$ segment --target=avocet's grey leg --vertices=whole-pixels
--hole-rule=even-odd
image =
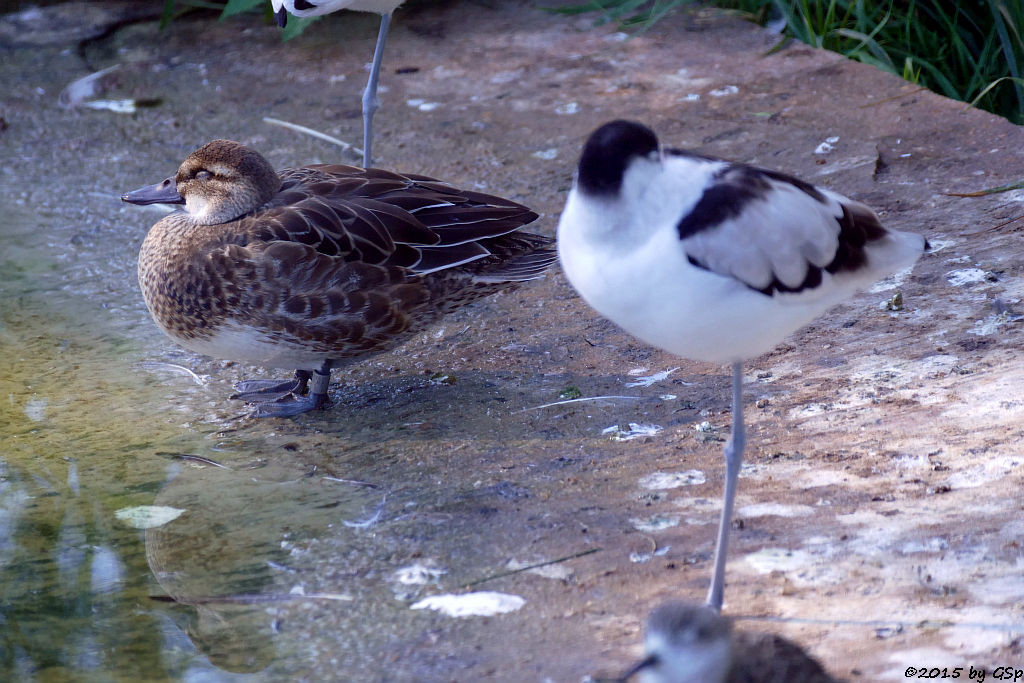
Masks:
[[[362,98],[362,108],[364,128],[363,160],[364,168],[369,168],[372,164],[372,119],[379,106],[379,100],[377,96],[377,90],[380,68],[391,17],[391,13],[383,13],[381,17],[380,27],[369,77]]]
[[[248,402],[271,402],[279,400],[290,394],[301,395],[306,392],[308,382],[311,376],[311,372],[304,370],[296,370],[294,379],[285,381],[267,380],[244,380],[236,383],[235,387],[239,392],[230,396],[231,399],[242,400]]]
[[[717,539],[712,578],[707,598],[707,604],[717,610],[721,611],[724,596],[725,574],[728,540],[732,522],[732,514],[739,473],[742,463],[742,455],[745,444],[745,431],[743,417],[742,386],[742,362],[733,362],[732,367],[732,429],[730,439],[724,450],[726,465],[726,476],[722,511]]]

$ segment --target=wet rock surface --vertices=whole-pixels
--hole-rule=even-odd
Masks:
[[[232,382],[260,371],[178,350],[151,324],[134,280],[136,250],[159,212],[120,205],[119,193],[168,176],[191,150],[219,136],[259,148],[276,166],[359,161],[350,151],[264,122],[266,116],[305,125],[359,145],[361,91],[377,28],[372,14],[329,16],[286,45],[259,17],[127,23],[97,40],[4,47],[0,136],[3,153],[3,387],[9,466],[32,472],[41,456],[55,480],[91,481],[106,517],[127,503],[172,505],[189,511],[160,532],[116,535],[138,603],[152,610],[147,595],[170,594],[192,613],[175,621],[213,670],[324,680],[568,680],[620,670],[637,653],[646,612],[665,598],[702,599],[708,578],[724,467],[720,453],[730,420],[727,369],[674,358],[637,342],[591,312],[556,271],[544,280],[472,305],[401,347],[336,370],[332,410],[288,420],[251,421],[228,399]],[[1024,130],[862,65],[796,44],[766,57],[777,38],[748,23],[709,12],[680,14],[633,38],[524,3],[443,3],[397,11],[386,52],[375,146],[378,166],[433,176],[521,201],[542,214],[535,230],[552,235],[583,138],[602,121],[621,116],[648,122],[665,143],[784,170],[866,202],[892,227],[924,233],[934,247],[910,275],[849,300],[745,368],[749,443],[732,539],[725,611],[752,629],[776,631],[808,648],[834,675],[855,680],[903,680],[906,668],[1021,666],[1024,611],[1021,433],[1024,422],[1022,192],[953,197],[1024,178]],[[257,608],[209,602],[196,578],[270,546],[278,548],[236,592],[278,596]],[[525,598],[523,607],[501,615],[457,618],[410,606],[431,595],[491,591]],[[115,64],[95,98],[160,100],[132,114],[58,105],[58,95],[71,81]],[[167,455],[196,454],[231,467],[229,472]],[[202,553],[175,535],[225,547]]]

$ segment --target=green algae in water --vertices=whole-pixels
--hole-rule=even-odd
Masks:
[[[206,451],[212,446],[204,435],[182,427],[169,402],[170,388],[137,367],[155,340],[164,341],[143,315],[134,278],[119,280],[104,271],[108,265],[53,246],[65,237],[61,221],[14,207],[0,208],[0,295],[0,680],[173,680],[187,675],[261,671],[279,654],[269,639],[269,618],[263,605],[204,605],[188,597],[265,592],[275,578],[266,561],[280,557],[281,526],[267,523],[269,514],[293,522],[301,516],[302,497],[276,480],[277,499],[262,491],[259,513],[250,508],[252,489],[207,476],[211,470],[168,462],[154,453],[161,450]],[[163,530],[140,531],[117,520],[117,510],[148,505],[181,491],[186,482],[191,493],[180,519],[165,522]],[[215,519],[208,518],[213,499],[226,506]],[[154,599],[168,594],[164,586],[176,587],[175,603]],[[250,473],[228,472],[233,476],[252,486]],[[199,548],[214,554],[205,570]],[[225,550],[240,541],[237,552]]]

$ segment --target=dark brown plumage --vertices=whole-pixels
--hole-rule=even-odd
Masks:
[[[797,644],[777,634],[740,631],[733,635],[733,661],[727,679],[727,683],[842,683],[840,679],[833,678],[818,661]]]
[[[549,238],[518,231],[538,215],[518,203],[481,193],[460,190],[428,177],[338,165],[314,165],[275,172],[262,155],[236,142],[215,139],[189,156],[172,179],[125,194],[123,200],[139,204],[158,202],[185,203],[185,207],[159,221],[148,233],[139,256],[139,280],[147,305],[157,324],[178,343],[199,353],[273,367],[296,368],[301,381],[314,371],[314,392],[325,401],[326,380],[316,381],[344,360],[395,346],[447,313],[478,298],[540,276],[555,259]],[[262,414],[293,414],[311,408],[293,399],[261,409]],[[243,399],[279,398],[281,385],[270,392],[244,392]]]
[[[620,677],[620,683],[639,675],[641,683],[842,683],[827,673],[818,661],[796,644],[776,634],[738,631],[733,633],[732,622],[709,605],[674,601],[660,605],[652,610],[647,623],[645,637],[646,656]]]

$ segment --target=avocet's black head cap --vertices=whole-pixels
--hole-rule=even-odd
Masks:
[[[601,126],[592,133],[585,144],[579,163],[577,179],[578,187],[584,192],[590,195],[614,196],[619,193],[625,171],[633,158],[645,156],[658,149],[658,141],[653,131],[639,123],[623,120],[615,120]]]

